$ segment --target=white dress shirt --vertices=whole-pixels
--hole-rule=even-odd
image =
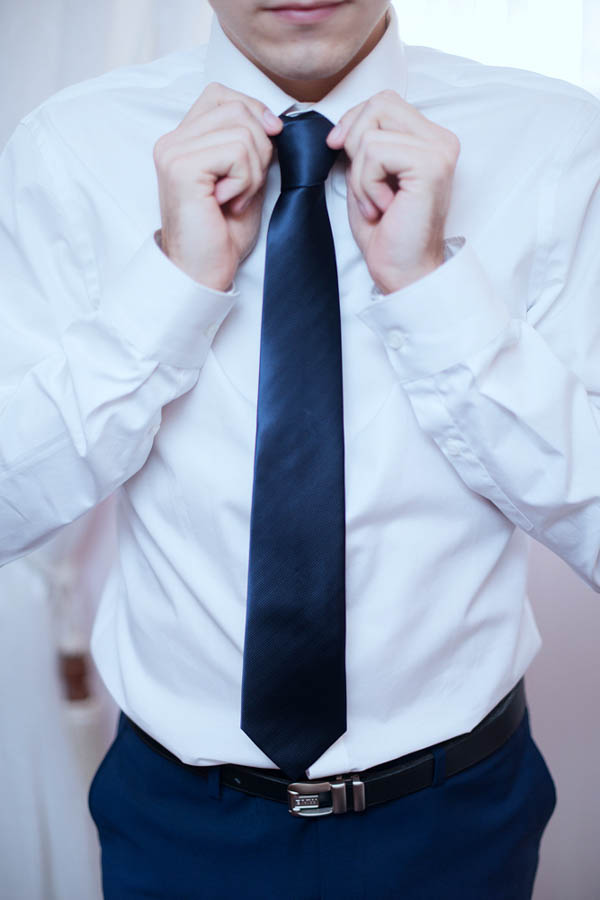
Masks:
[[[462,146],[445,234],[456,237],[453,256],[436,271],[388,297],[377,292],[348,225],[343,156],[325,183],[339,269],[344,389],[347,534],[347,731],[308,770],[309,777],[360,770],[471,729],[524,674],[541,643],[526,594],[527,534],[555,550],[591,585],[600,590],[600,196],[600,102],[575,86],[519,70],[487,66],[434,50],[402,44],[395,13],[386,34],[370,55],[315,107],[335,123],[348,108],[389,87],[458,136]],[[161,223],[152,148],[160,135],[175,128],[209,81],[218,81],[264,101],[278,115],[295,104],[230,43],[215,20],[208,46],[113,72],[62,91],[22,120],[0,161],[0,256],[2,279],[0,381],[0,547],[2,563],[23,554],[118,488],[119,551],[101,602],[92,641],[94,659],[115,701],[137,723],[187,763],[275,765],[240,729],[240,704],[266,227],[279,192],[279,165],[270,166],[258,245],[238,270],[232,290],[223,294],[195,283],[163,254],[152,236]]]

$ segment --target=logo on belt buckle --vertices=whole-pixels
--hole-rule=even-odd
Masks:
[[[332,814],[339,814],[347,812],[346,784],[352,783],[353,805],[354,811],[362,811],[366,808],[364,783],[357,777],[351,776],[346,779],[338,775],[334,783],[326,781],[320,782],[292,783],[287,787],[289,812],[296,816],[320,816]],[[328,793],[331,798],[331,805],[321,806],[319,794]]]

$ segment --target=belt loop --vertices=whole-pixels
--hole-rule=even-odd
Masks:
[[[216,799],[221,799],[221,765],[216,765],[209,768],[207,775],[208,789],[208,795]]]
[[[432,749],[434,760],[434,771],[432,787],[438,787],[444,784],[446,777],[446,754],[445,749],[441,747],[437,747]]]

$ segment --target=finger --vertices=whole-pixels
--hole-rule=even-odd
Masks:
[[[364,133],[375,131],[398,133],[425,141],[431,141],[435,139],[433,129],[419,129],[414,127],[414,120],[411,116],[406,114],[406,110],[392,105],[385,107],[367,104],[356,118],[348,130],[343,148],[351,160],[357,155]]]
[[[246,129],[252,137],[255,147],[263,168],[267,169],[270,164],[273,154],[273,143],[254,115],[251,114],[245,105],[238,101],[233,102],[213,108],[190,122],[185,128],[179,127],[177,137],[172,142],[177,143],[181,140],[197,138],[212,132],[216,133],[222,130],[242,127]]]
[[[263,127],[269,135],[279,134],[283,126],[281,119],[277,116],[263,103],[257,99],[229,88],[217,82],[211,82],[205,89],[189,110],[181,124],[185,124],[215,107],[236,101],[243,103]]]
[[[369,100],[349,111],[340,121],[340,132],[335,134],[335,144],[343,147],[348,155],[353,158],[357,151],[363,131],[379,128],[383,130],[400,131],[430,140],[438,140],[444,130],[429,120],[394,91],[386,90],[375,95]]]
[[[233,187],[232,183],[224,183],[218,180],[214,171],[203,172],[204,160],[211,158],[200,155],[202,151],[213,146],[232,145],[244,145],[252,177],[252,182],[242,196],[238,197],[235,212],[239,212],[260,188],[266,179],[267,170],[264,166],[254,141],[254,134],[245,125],[228,129],[223,129],[172,143],[168,146],[164,145],[155,155],[157,170],[168,180],[173,181],[171,171],[181,157],[190,157],[196,154],[197,164],[195,172],[190,173],[182,166],[183,177],[197,181],[203,173],[212,184],[216,182],[214,190],[215,197],[220,204],[227,202],[236,195],[230,193]],[[268,138],[264,138],[269,144],[271,156],[273,148]]]
[[[434,168],[430,146],[420,139],[403,134],[380,131],[370,131],[365,134],[359,151],[352,164],[351,171],[351,185],[358,202],[366,218],[371,219],[388,209],[400,187],[400,180],[418,172],[424,180],[434,179]]]
[[[227,141],[226,147],[231,150],[231,167],[218,181],[215,186],[215,198],[221,206],[235,199],[234,211],[238,212],[245,208],[250,199],[260,190],[264,182],[264,174],[257,155],[245,141],[232,139]],[[216,148],[222,148],[223,144],[215,144]]]
[[[248,202],[260,189],[264,183],[266,174],[258,153],[252,139],[244,129],[233,129],[228,132],[219,133],[229,145],[237,145],[246,149],[245,159],[250,173],[250,182],[245,190],[239,191],[235,190],[237,184],[229,178],[222,179],[216,184],[215,191],[217,202],[221,205],[235,198],[236,202],[233,211],[238,212],[243,210]],[[215,147],[219,145],[215,140]]]
[[[361,113],[363,108],[366,104],[366,100],[347,111],[342,117],[334,128],[330,131],[326,140],[327,144],[333,149],[341,149],[344,145],[347,133],[349,129]]]
[[[169,164],[168,175],[174,190],[189,195],[190,185],[204,183],[212,189],[219,206],[247,191],[256,192],[260,186],[253,171],[248,146],[240,141],[217,144],[180,155]]]
[[[242,144],[247,148],[248,159],[252,176],[253,187],[259,186],[264,182],[266,175],[266,170],[263,165],[251,131],[243,126],[227,129],[223,129],[181,141],[163,156],[163,168],[168,168],[172,160],[195,153],[199,154],[204,149],[225,144]],[[225,189],[219,182],[215,190],[215,195],[219,203]]]

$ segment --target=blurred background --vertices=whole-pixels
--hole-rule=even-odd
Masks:
[[[8,900],[100,900],[99,854],[95,830],[87,810],[87,791],[91,777],[113,736],[117,711],[105,693],[88,656],[89,631],[114,546],[112,498],[34,553],[0,570],[0,894]],[[597,900],[600,895],[600,859],[597,848],[600,823],[600,747],[598,641],[600,633],[600,599],[544,547],[531,547],[530,593],[544,644],[526,679],[533,732],[557,783],[558,806],[544,837],[534,900]],[[206,41],[212,13],[206,0],[4,0],[0,5],[0,148],[11,134],[20,118],[61,87],[122,65],[141,62]],[[600,96],[600,0],[396,0],[402,38],[406,43],[427,45],[492,64],[530,69],[575,83]]]

